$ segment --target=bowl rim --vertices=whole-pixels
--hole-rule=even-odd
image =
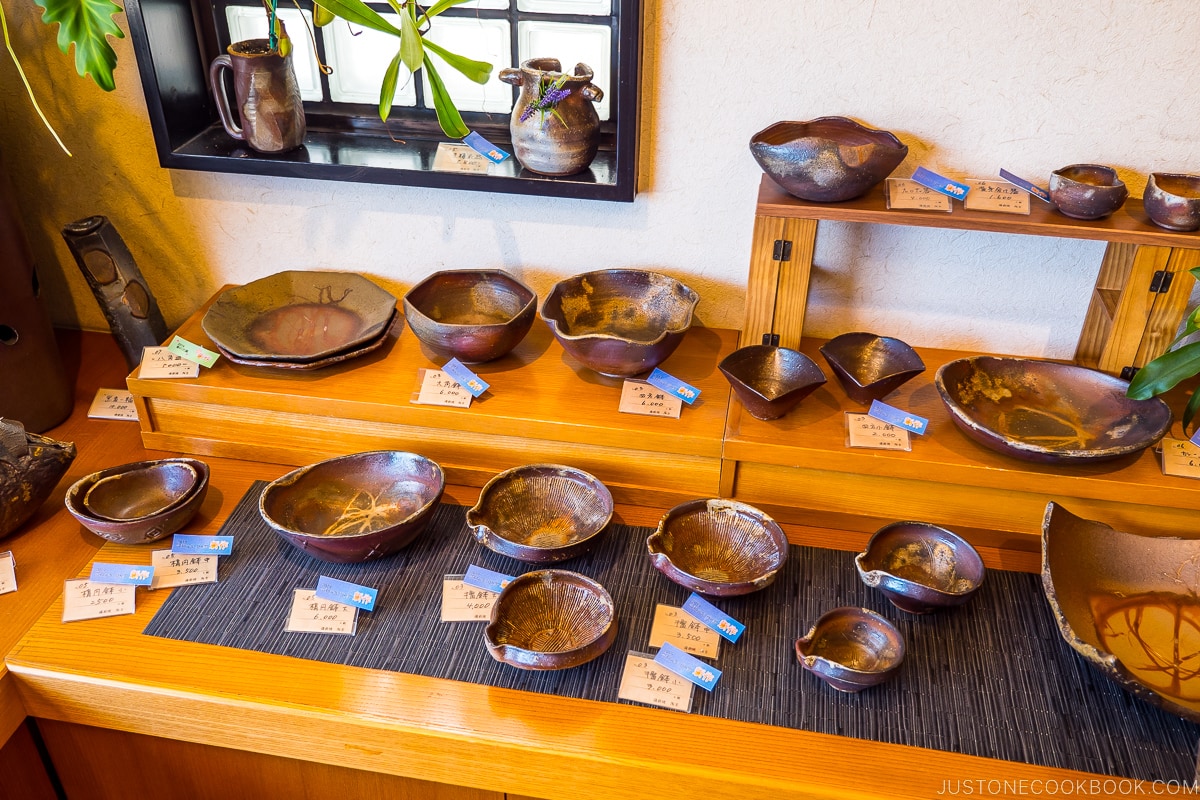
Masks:
[[[892,146],[907,153],[908,147],[895,134],[888,130],[871,127],[852,118],[840,115],[827,115],[807,120],[779,120],[753,134],[750,141],[751,146],[776,147],[807,139],[830,141],[840,144],[837,140],[827,137],[804,134],[777,145],[760,140],[777,129],[789,126],[805,127],[819,123],[829,122],[843,124],[848,128],[854,129],[874,135],[878,135],[885,141],[873,142],[855,146]]]
[[[911,378],[924,372],[928,369],[920,355],[910,344],[898,338],[865,331],[850,331],[838,335],[821,344],[818,349],[834,371],[852,381],[854,385],[861,389],[868,389],[906,374]],[[865,341],[881,341],[899,345],[899,357],[911,356],[919,363],[919,367],[894,368],[889,372],[868,383],[861,383],[860,376],[843,362],[840,354],[827,348],[837,342],[844,342],[859,337],[867,337]]]
[[[844,672],[865,677],[886,675],[895,670],[902,664],[907,655],[907,642],[898,627],[879,613],[860,606],[840,606],[822,613],[812,624],[804,635],[795,640],[794,647],[798,658],[805,663],[821,662],[832,665]],[[861,619],[865,619],[893,634],[899,645],[899,655],[895,663],[883,669],[871,670],[862,670],[816,653],[804,653],[801,649],[802,643],[806,645],[812,641],[821,627],[830,623],[835,617],[851,616]]]
[[[453,330],[472,329],[488,331],[505,329],[536,307],[538,300],[537,294],[529,287],[506,270],[495,268],[470,268],[460,269],[439,270],[429,275],[414,285],[403,295],[402,302],[404,316],[412,328],[411,315],[419,316],[421,322],[431,327]],[[429,284],[446,275],[463,275],[500,276],[530,296],[519,310],[503,322],[480,324],[473,324],[446,322],[433,319],[411,299],[412,295]],[[421,338],[420,334],[413,328],[414,334]]]
[[[1112,166],[1092,163],[1076,163],[1061,167],[1052,171],[1051,177],[1077,185],[1101,189],[1116,189],[1125,188],[1125,184],[1120,178],[1116,169]],[[1095,184],[1073,178],[1064,173],[1071,171],[1082,171],[1084,170],[1095,171],[1103,174],[1107,177],[1111,178],[1111,182],[1106,184]]]
[[[617,620],[616,607],[611,595],[603,585],[593,578],[578,572],[557,568],[545,568],[524,573],[516,577],[503,588],[492,605],[490,618],[483,632],[484,643],[495,658],[511,665],[522,666],[512,661],[502,658],[497,654],[510,650],[523,654],[563,658],[586,651],[605,639],[615,635]],[[571,580],[581,583],[602,600],[608,614],[604,625],[595,636],[582,644],[569,650],[549,651],[535,650],[508,643],[498,642],[494,636],[495,629],[506,606],[506,595],[515,594],[514,587],[520,587],[526,584],[544,580],[547,574],[550,581],[570,576]],[[603,649],[581,663],[585,663],[598,656],[611,645],[610,641]]]
[[[887,524],[873,533],[863,551],[855,555],[855,564],[859,574],[864,583],[873,588],[879,588],[884,579],[919,588],[949,598],[965,597],[976,591],[983,585],[987,572],[986,566],[976,548],[962,536],[942,526],[927,522],[914,520],[903,520]],[[899,576],[880,568],[868,569],[864,563],[872,553],[873,547],[891,531],[906,526],[920,527],[936,531],[955,542],[957,546],[978,562],[981,574],[979,579],[970,586],[958,591],[953,591]]]
[[[131,522],[146,519],[182,504],[192,495],[201,479],[200,470],[188,459],[164,459],[155,461],[144,468],[145,472],[168,466],[178,464],[190,472],[192,477],[186,489],[167,504],[152,512],[135,517],[112,517],[101,513],[92,508],[88,501],[94,490],[103,483],[116,480],[122,476],[139,470],[131,470],[100,477],[85,488],[79,503],[93,518],[118,522]]]
[[[794,392],[811,387],[818,387],[827,382],[828,378],[814,359],[799,350],[782,346],[759,344],[751,344],[736,349],[724,357],[718,364],[718,369],[731,384],[735,383],[768,403],[775,404]],[[815,370],[820,377],[799,385],[790,387],[785,393],[770,398],[757,387],[747,382],[740,377],[730,372],[732,365],[731,360],[737,358],[738,363],[758,353],[765,353],[769,351],[775,353],[784,351],[798,355],[802,358],[806,370],[810,368]]]
[[[692,325],[695,309],[700,300],[699,294],[681,281],[669,275],[658,271],[627,268],[613,268],[592,271],[573,275],[556,282],[543,301],[538,313],[540,318],[548,325],[555,336],[562,341],[580,341],[611,340],[633,345],[648,347],[659,344],[671,335],[680,335],[686,333]],[[594,276],[612,274],[629,273],[654,276],[665,279],[680,287],[689,300],[685,321],[677,328],[667,326],[653,339],[634,339],[604,332],[595,332],[583,334],[573,334],[562,331],[558,318],[547,316],[546,308],[549,302],[571,283]]]
[[[64,497],[64,504],[68,511],[82,523],[92,522],[106,526],[121,526],[143,524],[160,516],[168,515],[176,511],[193,500],[198,493],[206,489],[209,481],[210,469],[206,462],[188,457],[172,457],[164,459],[151,459],[109,467],[83,476],[68,487]],[[114,476],[164,462],[184,462],[195,470],[198,477],[187,493],[181,498],[151,514],[129,519],[116,519],[93,514],[83,503],[83,494],[100,479]]]

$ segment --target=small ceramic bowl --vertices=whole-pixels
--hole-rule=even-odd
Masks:
[[[1049,183],[1050,198],[1060,212],[1069,217],[1084,220],[1100,219],[1111,214],[1123,205],[1128,195],[1127,187],[1117,176],[1116,170],[1108,166],[1091,164],[1077,164],[1064,167],[1052,173]]]
[[[579,666],[601,656],[612,644],[618,631],[613,600],[603,586],[588,577],[570,571],[549,569],[527,573],[511,581],[498,596],[492,608],[490,622],[483,633],[489,654],[498,661],[526,670],[556,670]]]
[[[749,414],[759,419],[770,420],[784,416],[810,394],[826,382],[825,375],[814,361],[803,353],[786,348],[763,345],[751,345],[737,350],[725,357],[718,366]]]
[[[702,499],[685,502],[673,508],[661,519],[655,532],[648,537],[646,544],[654,566],[672,581],[699,593],[714,596],[732,596],[750,593],[770,585],[786,561],[788,546],[786,535],[775,521],[758,509],[740,502],[718,499]]]
[[[981,586],[985,573],[985,567],[977,551],[964,539],[950,531],[932,524],[920,522],[896,522],[879,529],[871,538],[865,551],[856,556],[855,563],[861,578],[866,585],[880,590],[898,609],[919,614],[963,604]]]
[[[410,544],[427,526],[444,490],[444,474],[438,463],[417,454],[399,451],[373,451],[330,459],[293,471],[269,484],[260,495],[259,508],[263,520],[285,540],[312,557],[335,563],[359,563],[391,555]]]
[[[1157,172],[1150,175],[1143,196],[1144,208],[1151,220],[1161,227],[1177,231],[1194,231],[1200,228],[1200,176]]]
[[[850,399],[864,405],[870,405],[873,400],[880,400],[926,369],[919,355],[906,343],[898,339],[862,332],[841,334],[822,345],[820,351]]]
[[[905,642],[897,628],[878,614],[869,610],[855,607],[841,607],[822,615],[805,636],[795,641],[795,651],[802,666],[837,690],[849,693],[858,692],[890,679],[902,663],[905,653]]]
[[[508,273],[501,270],[454,270],[437,272],[410,289],[403,299],[404,314],[410,327],[419,340],[439,355],[471,364],[494,360],[510,352],[528,333],[536,315],[537,297],[535,293]]]
[[[679,345],[691,324],[699,295],[681,282],[662,274],[643,270],[613,269],[580,274],[557,283],[545,300],[540,314],[566,352],[586,367],[606,376],[631,377],[651,370],[669,357]]]
[[[66,508],[84,526],[101,537],[120,544],[139,544],[157,541],[182,529],[197,513],[206,495],[209,481],[209,469],[207,463],[194,459],[179,458],[130,463],[93,473],[79,480],[68,489],[65,499]],[[130,514],[126,519],[102,517],[93,512],[87,501],[90,496],[92,506],[111,514]],[[189,476],[194,477],[188,486],[179,485]],[[101,488],[97,494],[90,494],[98,484]]]
[[[561,465],[537,464],[510,469],[495,476],[485,485],[476,504],[467,512],[466,521],[477,541],[495,552],[526,562],[544,564],[560,562],[583,554],[595,544],[599,535],[607,527],[613,512],[613,499],[608,489],[597,479],[584,471]]]

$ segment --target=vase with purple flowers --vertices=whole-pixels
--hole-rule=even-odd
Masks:
[[[502,81],[521,88],[512,112],[510,129],[515,156],[528,171],[550,176],[564,176],[578,173],[588,168],[597,153],[599,141],[599,117],[593,105],[603,99],[603,90],[592,84],[593,70],[585,64],[576,64],[573,74],[562,72],[560,60],[553,58],[534,58],[522,62],[521,67],[504,69],[498,74]]]

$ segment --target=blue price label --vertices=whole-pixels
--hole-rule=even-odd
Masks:
[[[442,370],[472,395],[477,398],[489,388],[489,384],[485,382],[458,360],[453,358],[443,366]]]
[[[745,625],[737,621],[697,594],[693,593],[682,606],[683,610],[715,631],[730,642],[737,642],[745,629]]]
[[[922,167],[918,167],[911,179],[928,188],[955,199],[964,200],[971,189],[968,185],[948,179]]]
[[[708,691],[712,690],[722,675],[722,671],[702,661],[665,641],[655,657],[655,662],[683,678]]]
[[[233,548],[234,536],[211,536],[175,534],[172,539],[171,552],[178,553],[214,555],[222,556],[231,554]]]
[[[106,584],[120,584],[140,586],[151,586],[154,570],[152,566],[105,563],[94,563],[89,578],[91,582]]]
[[[646,380],[650,384],[664,392],[681,399],[689,405],[695,402],[702,391],[680,380],[656,367]]]
[[[492,162],[498,164],[509,158],[510,154],[497,147],[482,136],[476,132],[471,131],[463,140],[463,142]]]
[[[925,435],[929,423],[927,419],[883,403],[874,399],[868,412],[869,416],[892,425],[903,428],[919,435]]]
[[[318,598],[336,602],[368,611],[373,611],[378,593],[376,589],[324,576],[320,576],[314,595]]]
[[[515,577],[482,568],[472,564],[462,578],[463,582],[474,587],[497,593],[501,592]]]
[[[1189,440],[1194,445],[1200,446],[1200,428],[1192,436]]]
[[[1050,204],[1051,200],[1048,190],[1021,178],[1011,173],[1004,169],[1000,169],[999,173],[1000,177],[1024,190],[1035,197]]]

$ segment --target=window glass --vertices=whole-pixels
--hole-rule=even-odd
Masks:
[[[575,64],[583,62],[594,71],[593,83],[605,92],[604,100],[594,105],[601,120],[608,120],[610,115],[611,45],[611,28],[606,25],[578,24],[536,20],[519,22],[519,53],[522,62],[531,58],[559,58],[565,72],[573,72]]]
[[[307,11],[279,8],[279,14],[293,43],[293,67],[303,101],[320,101],[324,99],[319,76],[319,70],[311,41],[308,36],[305,21],[311,28],[311,14]],[[259,6],[230,6],[226,8],[226,18],[232,42],[267,37],[268,33],[267,15],[263,7]],[[376,89],[374,102],[378,102],[378,89]]]

